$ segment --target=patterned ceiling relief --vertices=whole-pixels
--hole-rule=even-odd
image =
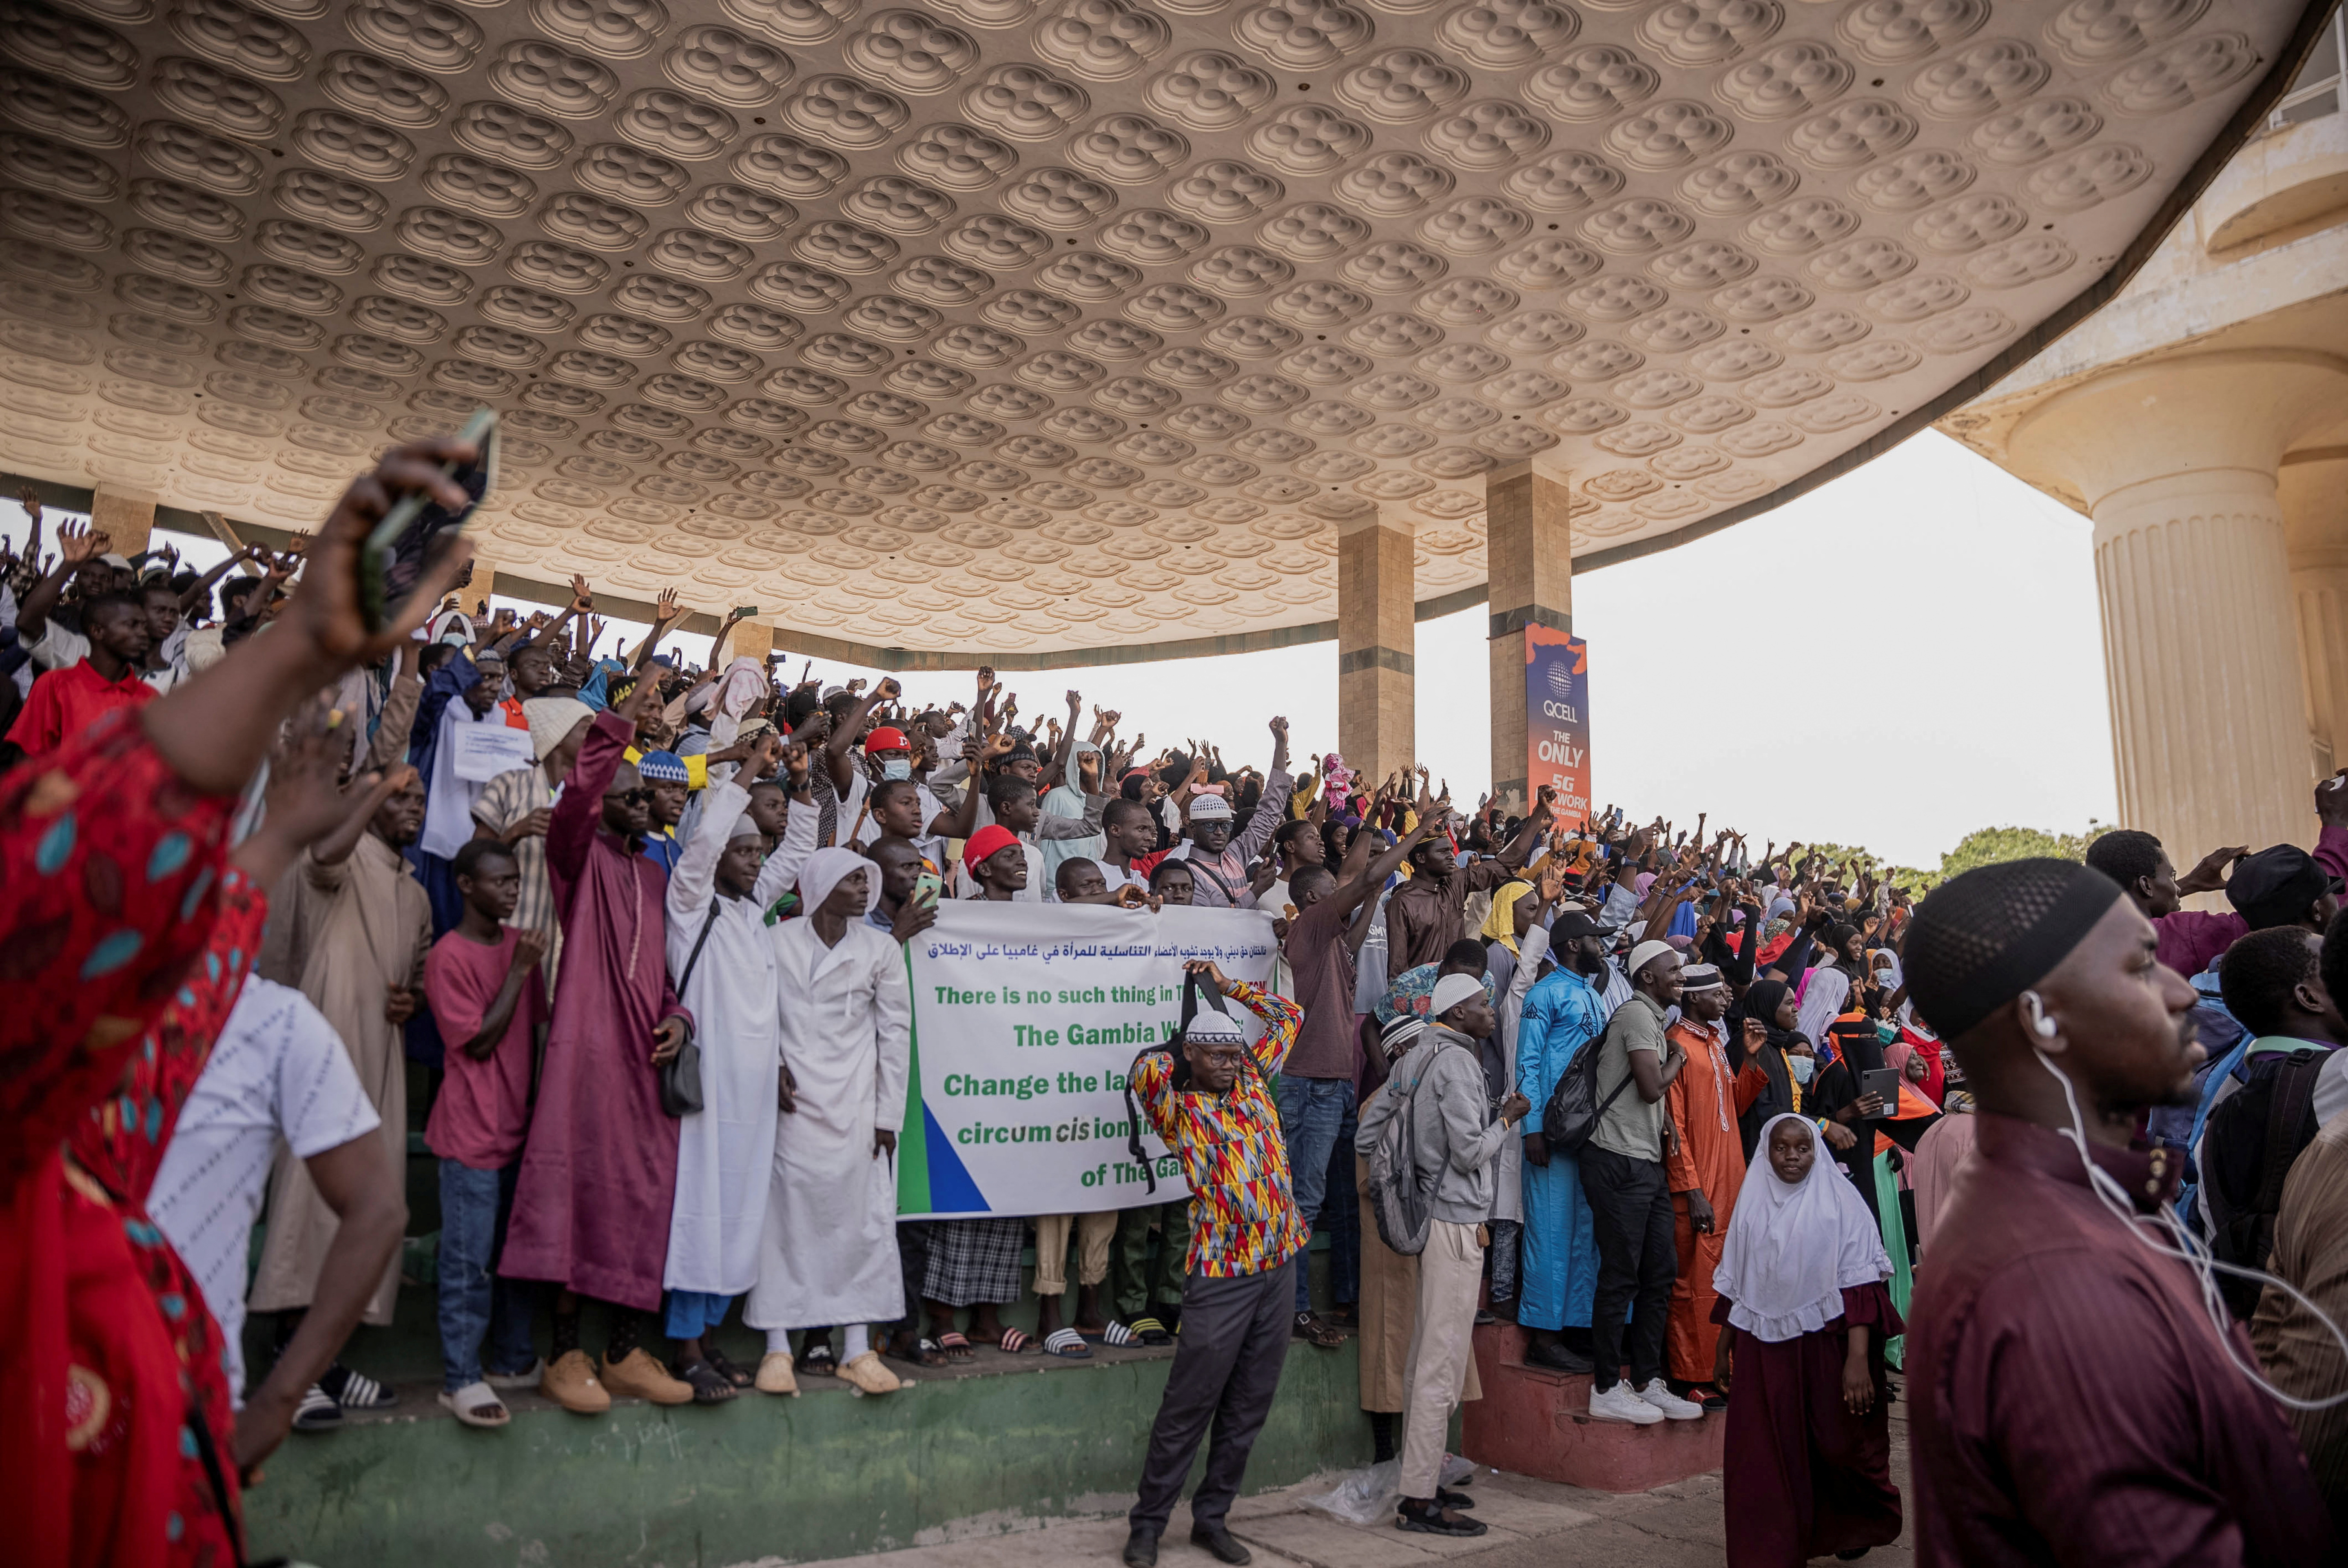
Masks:
[[[499,569],[643,594],[674,582],[702,608],[756,601],[782,622],[878,645],[946,651],[1126,645],[1322,620],[1335,613],[1335,527],[1377,509],[1415,529],[1422,599],[1483,580],[1483,474],[1528,458],[1570,478],[1582,552],[1668,533],[1797,480],[1957,384],[2110,268],[2264,74],[2302,9],[2294,0],[931,0],[926,8],[847,0],[0,0],[0,467],[283,528],[305,526],[385,442],[449,429],[482,401],[504,412],[506,486],[479,527]]]

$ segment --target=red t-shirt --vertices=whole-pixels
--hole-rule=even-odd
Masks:
[[[479,1170],[499,1169],[519,1158],[528,1127],[530,1083],[535,1028],[547,1020],[542,966],[529,975],[506,1031],[488,1059],[477,1061],[463,1048],[479,1031],[510,968],[519,930],[507,927],[499,944],[484,947],[453,929],[434,944],[426,959],[424,983],[427,999],[447,1047],[444,1081],[426,1128],[426,1143],[435,1154]]]
[[[72,666],[46,671],[36,678],[7,739],[21,747],[28,756],[37,756],[56,749],[66,740],[78,734],[99,716],[117,708],[137,708],[157,695],[135,669],[127,669],[119,681],[108,682],[86,658]]]

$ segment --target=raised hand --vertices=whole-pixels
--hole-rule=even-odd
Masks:
[[[525,927],[519,930],[510,966],[513,970],[525,973],[538,966],[545,958],[549,945],[547,936],[539,929]]]
[[[683,612],[678,590],[674,586],[660,590],[655,602],[655,626],[664,627],[679,619]]]
[[[586,614],[593,610],[593,600],[591,586],[582,574],[573,573],[570,580],[570,584],[573,596],[572,608],[576,613]]]
[[[90,524],[68,518],[61,520],[58,526],[59,557],[62,562],[77,566],[106,552],[111,542],[107,533],[93,530]]]

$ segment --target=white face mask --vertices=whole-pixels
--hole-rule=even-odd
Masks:
[[[885,781],[903,780],[910,779],[911,773],[911,758],[901,757],[885,758],[882,764],[882,776]]]
[[[1804,1056],[1789,1056],[1787,1060],[1789,1072],[1797,1084],[1807,1085],[1815,1073],[1816,1062],[1814,1058]]]

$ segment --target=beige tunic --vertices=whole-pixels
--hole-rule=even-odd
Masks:
[[[1357,1155],[1355,1164],[1361,1208],[1359,1317],[1359,1403],[1364,1411],[1397,1414],[1408,1408],[1407,1362],[1415,1326],[1418,1283],[1418,1258],[1395,1254],[1379,1238],[1368,1190],[1369,1162]],[[1462,1400],[1480,1399],[1481,1393],[1475,1358],[1469,1356]]]
[[[420,989],[422,964],[431,940],[428,899],[400,855],[370,831],[345,862],[327,866],[305,856],[278,888],[298,987],[335,1028],[381,1122],[380,1136],[391,1180],[404,1192],[407,1129],[404,1031],[384,1017],[388,990],[396,985]],[[312,1184],[304,1165],[281,1143],[270,1184],[263,1252],[248,1303],[253,1312],[307,1308],[339,1222]],[[401,1262],[396,1253],[365,1313],[366,1323],[390,1324]]]

